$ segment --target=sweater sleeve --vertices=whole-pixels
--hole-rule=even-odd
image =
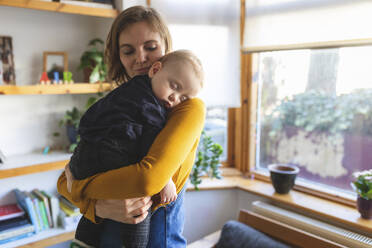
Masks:
[[[79,208],[81,213],[87,218],[92,221],[92,222],[97,223],[95,216],[95,208],[96,200],[94,199],[87,199],[80,201],[73,201],[72,196],[68,191],[67,188],[67,181],[65,173],[63,172],[58,179],[57,184],[57,189],[60,194],[66,198],[76,206]]]
[[[195,98],[185,102],[172,109],[165,127],[159,134],[152,145],[147,155],[138,163],[128,166],[98,174],[86,179],[73,181],[71,199],[75,202],[85,201],[83,205],[86,209],[88,203],[86,199],[120,199],[147,196],[151,196],[159,192],[180,167],[194,147],[199,138],[204,124],[205,112],[205,108],[203,102],[199,99]]]

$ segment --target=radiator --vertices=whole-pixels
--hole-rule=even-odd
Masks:
[[[333,225],[304,216],[269,204],[260,201],[256,201],[252,203],[253,207],[253,211],[256,213],[281,222],[302,230],[319,236],[335,242],[348,247],[357,248],[372,248],[372,239],[363,235],[340,228]]]

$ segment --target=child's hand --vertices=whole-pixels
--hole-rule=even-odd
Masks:
[[[170,180],[164,188],[160,191],[161,203],[169,203],[175,201],[177,198],[176,187],[172,180]]]

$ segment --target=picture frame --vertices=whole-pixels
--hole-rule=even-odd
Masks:
[[[43,52],[43,72],[47,73],[49,79],[51,79],[55,78],[54,73],[58,71],[59,79],[63,79],[63,72],[67,72],[68,70],[68,56],[67,52],[57,51],[47,51]]]
[[[12,37],[8,36],[0,36],[0,85],[15,85],[16,83],[14,58],[13,53]]]

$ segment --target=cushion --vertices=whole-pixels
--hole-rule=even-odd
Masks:
[[[257,230],[251,227],[239,222],[234,220],[230,220],[224,224],[219,240],[215,247],[218,248],[279,248],[287,248],[291,246],[289,246],[276,240]]]

